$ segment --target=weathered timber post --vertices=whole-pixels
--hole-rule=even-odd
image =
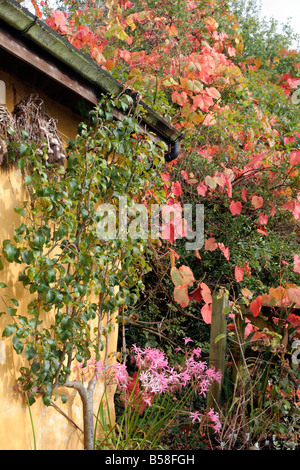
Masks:
[[[211,387],[207,395],[207,409],[213,408],[216,412],[219,410],[223,378],[225,367],[225,353],[226,347],[227,325],[226,316],[223,312],[224,308],[229,304],[228,294],[221,290],[218,294],[213,294],[212,299],[212,314],[210,340],[209,367],[213,367],[222,373],[222,379],[220,383],[214,382]]]

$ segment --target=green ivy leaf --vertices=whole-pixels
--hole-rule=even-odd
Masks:
[[[24,348],[24,344],[21,342],[17,336],[14,336],[12,341],[13,345],[14,348],[17,353],[17,354],[21,354]]]
[[[28,361],[32,360],[35,357],[36,353],[36,352],[33,347],[27,347],[25,350],[25,356]]]
[[[19,169],[19,170],[23,171],[25,169],[26,165],[26,159],[23,157],[18,160],[17,165]],[[27,146],[24,145],[23,143],[21,146],[21,148],[23,144],[24,146],[24,148],[25,146],[27,150]],[[25,153],[21,153],[22,155]]]
[[[10,244],[8,240],[8,243],[6,243],[6,242],[7,241],[3,242],[4,248],[3,246],[3,251],[7,260],[7,261],[12,262],[14,261],[17,255],[19,250],[18,249],[15,245]]]
[[[16,326],[14,325],[7,325],[4,330],[2,334],[3,337],[10,337],[16,330]]]

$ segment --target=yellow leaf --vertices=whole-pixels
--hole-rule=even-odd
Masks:
[[[256,58],[254,61],[255,65],[259,68],[262,64],[262,60],[260,58]]]
[[[173,78],[174,77],[169,77],[165,79],[164,79],[162,83],[163,83],[164,86],[169,86],[178,85],[178,81],[177,83]]]

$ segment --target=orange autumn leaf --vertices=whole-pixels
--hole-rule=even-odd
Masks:
[[[242,267],[243,267],[245,273],[251,277],[251,269],[247,260]]]
[[[187,286],[183,286],[179,285],[181,286],[176,286],[174,289],[174,300],[179,303],[182,308],[186,308],[189,304],[189,297],[188,293]]]
[[[216,242],[215,238],[211,237],[211,238],[205,240],[205,244],[204,246],[205,250],[209,251],[213,251],[217,249],[218,248],[218,244]]]
[[[194,283],[195,281],[193,273],[191,269],[187,266],[181,266],[178,270],[175,266],[171,268],[171,278],[173,283],[176,287],[179,286],[188,286]]]
[[[254,295],[253,294],[248,288],[243,288],[241,291],[241,292],[244,297],[250,298]]]
[[[170,26],[166,26],[166,30],[168,34],[170,37],[175,36],[179,35],[178,34],[178,31],[175,26],[173,22],[172,22]]]

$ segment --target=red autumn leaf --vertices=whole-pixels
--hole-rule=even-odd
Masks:
[[[193,104],[195,111],[197,107],[198,107],[203,110],[204,106],[204,101],[202,95],[203,94],[200,94],[196,95],[193,99]]]
[[[295,219],[298,220],[300,219],[300,203],[297,201],[295,201],[295,205],[293,210],[292,211],[293,214]]]
[[[263,225],[259,225],[256,230],[257,230],[257,232],[262,234],[266,236],[268,236],[268,235],[267,231]]]
[[[253,314],[254,317],[258,316],[259,313],[261,309],[262,305],[262,296],[259,295],[256,299],[252,301],[249,307],[249,309]]]
[[[247,189],[245,188],[243,188],[241,192],[241,196],[244,202],[245,201],[246,203],[247,199]]]
[[[253,196],[251,202],[255,209],[257,209],[261,207],[262,207],[263,203],[263,198],[260,196]]]
[[[290,264],[288,262],[284,260],[280,260],[280,264],[281,263],[288,266]]]
[[[300,256],[298,255],[294,255],[294,264],[293,271],[297,273],[300,273]]]
[[[203,298],[202,295],[202,290],[199,283],[197,288],[192,292],[189,295],[190,300],[193,300],[197,302],[201,302]]]
[[[287,291],[287,295],[290,301],[294,303],[298,306],[300,306],[300,288],[298,287],[294,287],[292,288],[288,288]]]
[[[209,251],[213,251],[217,249],[218,248],[218,244],[216,242],[215,238],[212,238],[212,237],[206,240],[205,239],[205,244],[204,246],[205,250]]]
[[[54,21],[55,25],[60,31],[60,32],[64,33],[68,32],[68,28],[66,26],[66,18],[63,12],[59,10],[57,10],[52,12],[52,18]]]
[[[293,151],[290,153],[289,162],[290,160],[290,165],[294,166],[295,165],[299,163],[300,163],[300,151]]]
[[[124,8],[125,10],[131,8],[133,5],[134,4],[130,1],[126,1],[125,6],[124,4]]]
[[[242,205],[240,201],[232,201],[229,207],[230,211],[232,215],[238,215],[240,214],[242,209]]]
[[[37,4],[36,0],[31,0],[31,2],[34,7],[36,15],[37,16],[40,18],[42,18],[42,13],[38,5]]]
[[[207,113],[203,121],[202,120],[202,125],[205,126],[211,126],[215,124],[216,123],[216,119],[215,119],[213,114],[211,113]]]
[[[129,64],[131,60],[131,53],[129,51],[125,50],[121,50],[119,53],[120,58],[121,58],[126,62]]]
[[[248,262],[246,261],[242,267],[243,267],[245,273],[251,277],[251,269]]]
[[[235,278],[237,282],[241,282],[243,280],[244,276],[244,272],[243,268],[239,268],[237,265],[235,268]]]
[[[181,186],[179,182],[175,182],[175,184],[173,181],[171,188],[171,189],[173,193],[176,197],[180,196],[182,194],[182,190]]]
[[[210,288],[204,283],[202,282],[203,283],[199,283],[198,287],[192,292],[189,295],[190,300],[195,300],[193,301],[201,302],[202,300],[206,303],[212,303],[212,299],[211,292]]]
[[[161,177],[163,180],[164,181],[169,181],[170,179],[170,174],[166,173],[163,173],[161,176]]]
[[[210,288],[203,282],[200,285],[200,286],[202,293],[203,299],[205,303],[212,303],[212,299],[211,292]]]
[[[291,323],[293,326],[294,327],[300,327],[300,316],[296,315],[292,313],[290,313],[287,317],[287,321]]]
[[[189,177],[187,172],[184,170],[183,171],[182,169],[181,174],[185,180],[188,180]]]
[[[268,222],[268,217],[265,213],[261,212],[259,215],[259,223],[262,225],[266,225]]]
[[[161,233],[161,237],[162,239],[167,241],[172,244],[174,241],[176,237],[175,236],[175,230],[174,223],[170,222],[172,223],[167,224],[163,224]]]
[[[232,196],[232,185],[230,180],[225,176],[225,182],[227,189],[229,198],[233,197]]]
[[[172,93],[171,97],[172,101],[182,106],[186,103],[188,98],[187,93],[184,92],[180,93],[179,93],[176,91]]]
[[[285,203],[281,206],[281,210],[290,210],[292,212],[294,209],[294,202],[295,201],[291,200]]]
[[[276,212],[276,208],[274,204],[271,202],[270,201],[271,208],[270,215],[273,217],[274,216]]]
[[[201,312],[201,314],[203,319],[206,324],[211,324],[212,312],[212,304],[206,304],[202,307]]]
[[[253,294],[248,288],[245,288],[241,289],[241,292],[243,296],[248,298],[252,298]]]
[[[227,260],[229,260],[230,256],[229,248],[228,247],[226,248],[223,243],[218,243],[218,246],[219,248],[222,252]]]
[[[114,64],[112,60],[111,59],[107,59],[105,63],[105,66],[107,70],[112,71],[113,67],[114,69]]]
[[[126,397],[125,395],[126,401],[124,402],[129,403],[129,404],[132,408],[137,409],[137,410],[141,415],[145,409],[148,405],[143,399],[143,395],[141,390],[140,389],[139,383],[137,377],[137,372],[135,372],[132,377],[129,381],[126,390]],[[154,397],[154,393],[149,392],[148,394],[147,392],[147,398],[151,397],[151,402]]]
[[[208,89],[207,87],[205,91],[212,97],[216,99],[219,99],[221,96],[218,90],[214,87],[209,87]]]
[[[204,197],[207,191],[207,187],[204,183],[200,183],[197,187],[197,190],[198,194]]]

